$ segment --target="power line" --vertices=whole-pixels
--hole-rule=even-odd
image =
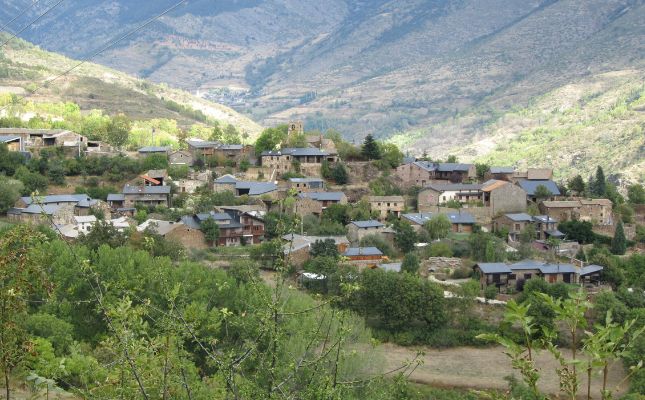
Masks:
[[[9,27],[10,23],[11,24],[26,13],[28,11],[36,5],[41,0],[35,0],[30,6],[26,8],[20,13],[15,17],[5,24],[0,28],[0,32],[5,31],[5,29]]]
[[[188,1],[189,0],[182,0],[177,3],[160,14],[149,19],[145,23],[123,35],[118,39],[107,44],[90,56],[83,59],[75,65],[53,78],[46,81],[34,89],[28,94],[19,98],[17,101],[23,100],[31,96],[44,87],[70,73],[79,67],[90,61],[103,52],[111,48],[117,44],[143,29],[158,19],[166,15]],[[1,112],[11,105],[11,102],[0,109]]]
[[[23,32],[28,28],[35,24],[36,23],[52,11],[65,0],[59,0],[57,3],[50,7],[43,13],[33,20],[27,25],[21,29],[0,45],[0,48],[4,47],[4,46]]]

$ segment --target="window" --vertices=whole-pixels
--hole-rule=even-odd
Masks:
[[[387,206],[390,207],[390,204],[392,203],[387,203]]]
[[[521,230],[520,228],[520,224],[515,224],[515,231],[519,231]]]
[[[524,279],[530,279],[532,278],[532,274],[530,273],[525,273],[524,275]]]

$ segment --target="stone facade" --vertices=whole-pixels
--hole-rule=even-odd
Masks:
[[[171,165],[180,166],[184,165],[189,166],[193,166],[193,158],[192,154],[188,151],[182,150],[178,150],[180,151],[175,151],[170,153],[169,158],[169,164]]]
[[[483,188],[483,200],[484,206],[489,207],[491,216],[497,215],[503,213],[521,213],[527,211],[527,200],[526,202],[527,193],[521,187],[502,181],[496,181],[502,183],[489,186]]]
[[[405,200],[403,196],[369,196],[367,200],[369,201],[371,211],[375,211],[379,213],[379,219],[384,220],[391,214],[395,215],[398,218],[405,208]]]
[[[418,161],[398,166],[395,173],[400,180],[403,186],[425,186],[433,183],[449,181],[449,182],[458,183],[476,178],[476,167],[472,164],[450,164],[434,163],[422,161]]]
[[[558,220],[563,221],[573,220],[588,221],[598,226],[613,226],[613,221],[612,202],[607,199],[573,199],[575,200],[553,201],[544,201],[539,206],[540,210],[547,215]]]

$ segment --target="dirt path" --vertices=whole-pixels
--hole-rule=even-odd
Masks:
[[[451,387],[481,389],[507,389],[507,383],[503,378],[514,373],[510,365],[510,360],[503,352],[502,347],[480,348],[461,347],[441,350],[428,348],[418,348],[426,353],[422,358],[425,363],[416,369],[409,379],[415,382],[440,387]],[[556,394],[559,390],[558,379],[555,371],[558,365],[548,352],[543,351],[538,354],[538,366],[542,371],[542,377],[540,381],[540,387],[545,393]],[[384,344],[382,350],[387,361],[386,370],[395,368],[407,360],[412,360],[416,354],[416,349],[402,347],[390,344]],[[617,363],[611,369],[609,379],[609,387],[614,388],[624,378],[625,374],[621,365]],[[598,399],[602,382],[602,378],[594,375],[592,383],[592,395]],[[628,387],[624,383],[618,393],[624,393]],[[586,388],[586,377],[581,377],[582,381],[581,387]]]

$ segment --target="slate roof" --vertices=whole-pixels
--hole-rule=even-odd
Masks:
[[[167,152],[171,149],[169,147],[161,146],[146,146],[148,147],[143,147],[138,150],[139,153],[162,153]]]
[[[482,272],[486,274],[507,273],[512,273],[511,268],[507,264],[503,263],[479,263],[475,265],[482,271]]]
[[[598,272],[603,270],[604,268],[603,266],[597,265],[590,265],[583,267],[580,271],[580,275],[583,276]]]
[[[277,184],[270,182],[252,182],[238,181],[236,184],[236,189],[248,189],[251,196],[265,194],[277,190]]]
[[[442,172],[455,172],[453,171],[462,172],[467,172],[473,164],[451,163],[436,163],[425,161],[417,161],[413,163],[413,164],[429,172],[437,171]]]
[[[532,260],[523,260],[516,263],[510,265],[510,268],[514,270],[538,269],[539,269],[540,266],[544,265],[544,262]]]
[[[27,208],[21,209],[21,213],[30,214],[40,214],[44,213],[47,215],[53,215],[61,206],[50,204],[30,204]]]
[[[224,144],[220,146],[219,149],[224,150],[241,150],[245,147],[241,144]]]
[[[421,225],[422,225],[433,217],[433,213],[410,213],[408,214],[402,214],[401,216],[406,219],[416,224]]]
[[[197,148],[217,148],[223,145],[219,142],[213,141],[208,141],[191,139],[186,141],[186,142],[190,147]]]
[[[126,185],[123,189],[123,195],[144,194],[170,194],[170,186],[134,186]]]
[[[0,141],[1,143],[5,143],[16,140],[16,139],[20,140],[21,138],[18,136],[8,136],[0,135]]]
[[[535,216],[533,217],[534,221],[544,223],[557,223],[558,221],[554,218],[550,217],[547,215],[538,215],[540,216]]]
[[[509,214],[504,214],[505,216],[515,222],[532,222],[534,218],[530,215],[526,213],[511,213]]]
[[[576,200],[563,200],[561,201],[544,201],[543,200],[542,205],[547,208],[577,208],[581,207],[582,203],[580,201]]]
[[[548,236],[556,238],[562,238],[566,236],[565,234],[558,230],[551,230],[545,232]]]
[[[35,196],[38,203],[46,204],[55,203],[78,203],[84,200],[87,201],[91,201],[91,198],[85,194],[66,194],[62,195],[55,195],[39,196]],[[21,197],[21,199],[24,203],[28,205],[32,204],[33,200],[30,196]]]
[[[136,228],[138,232],[142,232],[149,228],[156,233],[160,235],[164,236],[170,232],[183,224],[183,222],[176,222],[160,220],[152,219],[148,219]]]
[[[122,194],[108,194],[107,199],[107,201],[123,201],[125,200],[125,196]]]
[[[574,266],[570,264],[544,264],[539,267],[540,271],[544,274],[570,273],[578,273],[578,269]]]
[[[96,222],[97,220],[96,216],[92,215],[88,215],[90,216],[74,216],[74,220],[78,223],[89,223]]]
[[[233,217],[227,213],[216,213],[212,211],[208,213],[201,213],[196,215],[196,218],[200,221],[204,221],[210,218],[211,218],[216,221],[220,221],[233,220]]]
[[[359,256],[382,256],[383,254],[378,248],[374,247],[360,247],[356,248],[350,248],[342,255],[346,257]]]
[[[330,154],[325,151],[321,150],[317,148],[285,148],[280,150],[274,151],[265,151],[261,153],[261,156],[280,156],[284,155],[299,156],[326,156]]]
[[[289,181],[293,183],[323,183],[324,181],[322,179],[318,178],[290,178]]]
[[[350,223],[360,228],[375,228],[382,227],[385,225],[380,222],[375,220],[369,220],[367,221],[353,221]]]
[[[461,212],[446,213],[446,215],[453,224],[475,224],[476,222],[473,216],[469,213],[463,211]]]
[[[214,180],[215,185],[216,184],[232,184],[238,182],[238,179],[233,176],[234,175],[226,174]]]
[[[453,183],[448,184],[431,184],[424,187],[434,190],[438,192],[455,191],[480,191],[484,186],[481,184],[473,184]]]
[[[543,185],[554,195],[558,197],[561,193],[557,185],[554,181],[550,180],[520,180],[518,183],[520,187],[526,191],[528,195],[533,196],[538,186]]]
[[[369,202],[404,202],[405,200],[403,196],[369,196],[368,199]]]
[[[512,167],[504,166],[499,166],[497,167],[490,167],[490,173],[495,174],[510,174],[514,172],[516,168]]]
[[[318,201],[341,201],[345,194],[342,192],[305,192],[298,195],[301,198],[309,198]]]
[[[191,215],[187,215],[182,217],[181,218],[181,222],[189,228],[191,229],[200,230],[201,228],[200,222],[199,222],[195,216]]]

